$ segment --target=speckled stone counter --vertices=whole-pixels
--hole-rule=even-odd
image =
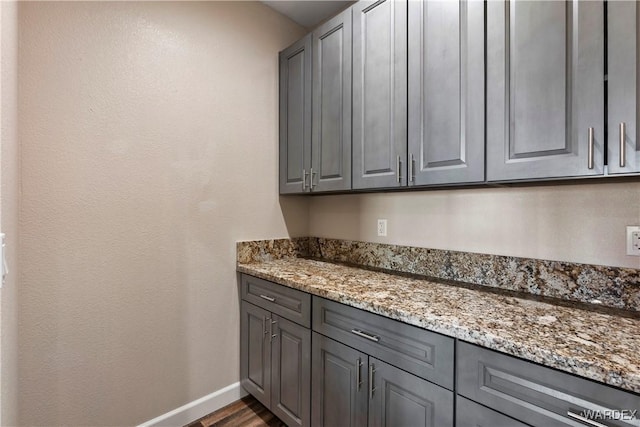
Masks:
[[[239,253],[237,271],[261,278],[440,333],[551,367],[635,392],[640,394],[640,317],[633,315],[625,316],[573,307],[478,290],[446,283],[368,270],[329,262],[286,256],[268,260],[244,257]],[[292,250],[279,247],[284,254],[293,255]]]

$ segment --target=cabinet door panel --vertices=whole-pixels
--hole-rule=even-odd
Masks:
[[[353,7],[353,188],[395,187],[406,185],[407,55],[407,5],[405,1],[380,0],[376,2],[370,1],[359,1]]]
[[[410,185],[471,182],[484,180],[484,3],[464,0],[459,2],[445,1],[415,1],[409,2],[409,127],[409,137]]]
[[[348,9],[324,24],[313,32],[313,94],[312,157],[313,173],[311,178],[313,183],[313,191],[329,191],[351,189],[351,89],[352,75],[351,71],[352,35],[351,9]]]
[[[369,410],[369,425],[373,427],[383,426],[390,427],[416,427],[425,426],[440,427],[453,426],[453,393],[441,387],[373,358],[369,358],[370,368],[373,378],[373,397],[370,401]]]
[[[333,426],[354,427],[367,425],[368,383],[367,372],[367,355],[349,347],[314,332],[312,346],[312,426]]]
[[[603,2],[575,1],[497,1],[487,3],[487,175],[489,181],[561,177],[602,174],[604,165],[604,11]],[[589,127],[594,129],[593,168],[588,167]]]
[[[311,36],[308,35],[280,53],[280,142],[280,162],[279,166],[280,178],[280,194],[305,192],[304,186],[309,184],[303,172],[308,172],[311,166]]]
[[[607,13],[608,25],[608,169],[611,174],[640,172],[640,145],[638,141],[638,123],[640,119],[640,112],[638,106],[639,95],[638,72],[640,53],[640,9],[636,1],[613,1],[608,3]],[[621,123],[625,125],[623,139],[624,149],[620,149]]]
[[[270,408],[273,413],[290,426],[308,426],[310,419],[310,366],[311,330],[278,316],[272,315],[273,328],[272,361],[272,404]]]
[[[527,425],[507,416],[471,401],[460,396],[456,396],[456,427],[527,427]]]
[[[271,346],[267,331],[267,322],[271,322],[270,312],[243,301],[241,305],[241,379],[242,386],[263,404],[269,408],[271,400]]]

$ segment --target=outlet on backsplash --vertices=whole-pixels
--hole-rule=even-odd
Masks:
[[[377,235],[380,236],[387,236],[387,220],[385,219],[378,219],[377,222]]]

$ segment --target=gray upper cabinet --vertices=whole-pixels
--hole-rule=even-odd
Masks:
[[[312,192],[346,190],[351,188],[351,118],[352,48],[351,9],[348,9],[316,29],[312,35],[313,62],[312,133],[312,168],[310,172],[310,184]]]
[[[380,0],[380,1],[358,1],[353,8],[353,186],[356,189],[406,186],[407,128],[407,3],[403,1]]]
[[[409,102],[408,161],[409,185],[445,184],[484,181],[485,148],[484,143],[484,2],[460,0],[462,1],[409,1],[408,55],[409,65],[408,74]]]
[[[638,125],[640,114],[638,107],[639,98],[638,73],[638,61],[640,53],[640,9],[636,1],[613,1],[608,3],[607,13],[608,27],[608,171],[613,174],[624,173],[640,172],[640,146],[638,142]]]
[[[579,176],[603,174],[604,162],[604,3],[595,1],[520,1],[492,1],[487,3],[487,175],[489,181]]]
[[[309,185],[308,176],[311,166],[311,80],[312,76],[311,63],[311,36],[308,35],[280,53],[280,91],[279,112],[280,146],[279,185],[281,194],[305,193]]]

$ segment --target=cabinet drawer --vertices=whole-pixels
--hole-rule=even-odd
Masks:
[[[573,426],[584,425],[568,414],[583,415],[594,412],[606,415],[606,410],[629,411],[625,413],[609,412],[613,417],[622,418],[640,409],[640,396],[552,369],[463,342],[459,342],[457,350],[457,391],[461,395],[534,426]],[[626,426],[640,426],[640,412],[631,420],[591,418],[603,425]]]
[[[512,418],[473,402],[458,395],[456,401],[456,427],[484,427],[488,426],[495,427],[528,427],[527,425],[517,421]]]
[[[307,293],[290,288],[248,275],[243,274],[241,286],[242,299],[264,308],[274,313],[304,326],[310,329],[311,305],[311,296]]]
[[[341,342],[420,377],[452,390],[453,386],[454,342],[451,338],[358,309],[314,296],[313,309],[313,330]]]

